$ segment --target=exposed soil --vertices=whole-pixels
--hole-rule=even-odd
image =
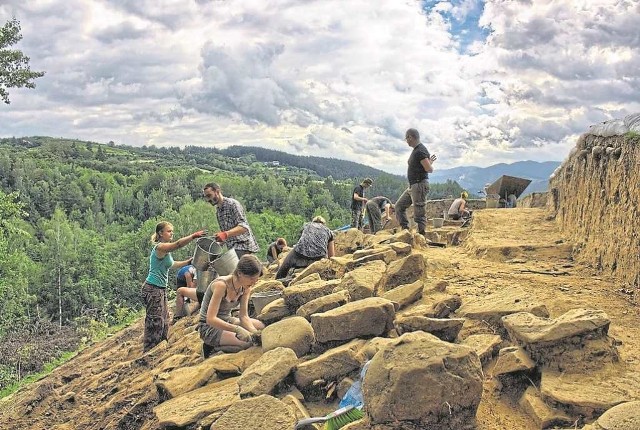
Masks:
[[[606,311],[611,319],[609,334],[621,342],[619,346],[620,360],[640,373],[640,314],[637,302],[638,293],[619,281],[599,275],[591,268],[573,260],[572,245],[563,240],[554,222],[546,219],[546,212],[541,209],[477,210],[468,235],[460,247],[429,248],[422,251],[428,256],[428,279],[449,281],[448,292],[460,294],[464,302],[505,289],[518,287],[528,292],[546,305],[553,318],[573,308],[594,308]],[[140,321],[111,338],[87,349],[45,378],[0,401],[0,429],[153,429],[156,425],[152,409],[159,401],[152,378],[161,372],[159,356],[148,355],[141,357],[141,337],[142,325]],[[483,398],[477,414],[478,430],[536,429],[536,424],[517,407],[518,392],[497,391],[495,381],[490,377],[492,362],[485,367],[485,380]],[[491,327],[470,323],[464,326],[459,338],[476,333],[492,333]],[[179,354],[174,354],[176,366],[189,352],[185,346]],[[443,227],[444,232],[458,227]],[[163,358],[165,367],[170,359]]]

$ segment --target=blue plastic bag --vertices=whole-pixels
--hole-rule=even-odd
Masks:
[[[341,400],[339,404],[340,408],[347,406],[352,406],[356,407],[360,409],[364,406],[364,402],[362,390],[362,381],[363,381],[370,362],[369,359],[364,365],[360,373],[360,378],[352,384],[352,385]]]

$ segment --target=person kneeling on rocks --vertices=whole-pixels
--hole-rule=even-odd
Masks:
[[[277,280],[284,279],[291,268],[303,268],[308,266],[314,262],[326,257],[331,257],[335,255],[334,238],[333,232],[326,226],[326,221],[322,216],[317,216],[309,223],[304,224],[300,239],[298,241],[287,255],[277,271],[276,276]]]
[[[197,329],[203,342],[203,357],[206,358],[216,351],[235,352],[249,348],[255,338],[265,326],[260,320],[249,318],[248,305],[252,288],[262,274],[263,268],[259,260],[252,254],[246,254],[240,258],[235,270],[231,275],[220,277],[211,283],[205,293],[201,306],[199,322]],[[232,317],[231,311],[239,305],[239,318]]]

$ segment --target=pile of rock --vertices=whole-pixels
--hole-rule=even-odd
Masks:
[[[461,297],[447,293],[447,283],[428,280],[425,257],[413,250],[425,246],[424,238],[407,231],[366,235],[353,229],[337,237],[338,257],[318,261],[299,273],[286,288],[274,280],[263,280],[256,290],[282,289],[282,297],[266,305],[258,317],[268,325],[262,332],[262,345],[234,354],[220,354],[186,367],[164,365],[154,380],[163,402],[153,409],[161,428],[181,427],[222,429],[239,428],[290,429],[321,401],[333,409],[354,381],[365,363],[370,362],[362,386],[365,418],[344,428],[353,429],[474,429],[475,415],[482,396],[486,367],[508,392],[521,394],[520,404],[544,428],[558,424],[569,424],[580,418],[592,418],[619,403],[640,398],[640,394],[626,391],[621,379],[611,379],[610,393],[592,401],[584,384],[593,372],[617,370],[617,351],[607,333],[609,321],[605,313],[594,310],[574,310],[551,320],[546,307],[518,289],[463,304]],[[199,340],[192,327],[177,325],[183,354],[198,355]],[[471,325],[480,320],[488,329],[459,339],[463,325]],[[562,377],[567,371],[578,371],[586,379]]]

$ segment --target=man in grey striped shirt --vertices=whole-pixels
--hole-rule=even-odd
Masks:
[[[220,232],[216,233],[215,237],[218,242],[225,242],[229,249],[234,249],[239,258],[245,254],[254,254],[259,251],[259,247],[253,234],[246,217],[244,209],[238,201],[232,198],[223,196],[219,185],[215,183],[207,183],[203,189],[203,196],[209,203],[216,206],[216,215],[220,228]]]

